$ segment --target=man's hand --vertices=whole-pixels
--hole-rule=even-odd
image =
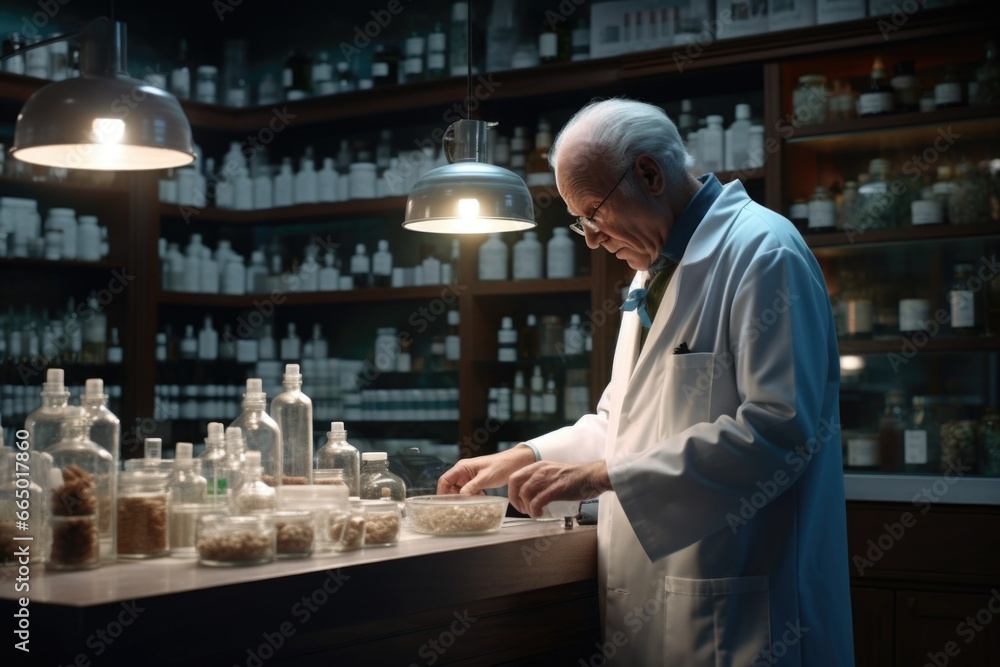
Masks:
[[[459,493],[467,495],[478,494],[484,489],[501,487],[508,483],[508,478],[516,471],[535,462],[534,452],[528,447],[516,447],[501,453],[478,457],[462,459],[439,478],[437,494],[454,494]]]
[[[543,508],[550,502],[560,500],[584,500],[594,498],[606,491],[613,490],[605,461],[601,460],[584,464],[570,464],[545,461],[539,461],[511,474],[509,480],[508,494],[511,504],[519,511],[535,518],[543,516]]]

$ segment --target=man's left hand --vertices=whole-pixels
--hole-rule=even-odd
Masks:
[[[525,467],[512,474],[509,479],[508,494],[510,502],[517,510],[537,519],[543,515],[543,508],[552,501],[565,500],[584,500],[594,498],[612,488],[605,461],[600,460],[583,464],[571,464],[547,461],[540,461]]]

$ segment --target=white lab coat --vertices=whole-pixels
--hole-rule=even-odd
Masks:
[[[614,491],[601,497],[598,532],[600,591],[605,632],[604,644],[583,662],[628,665],[850,667],[853,655],[839,413],[839,357],[835,329],[823,275],[812,254],[789,221],[752,201],[739,182],[728,183],[697,228],[665,293],[644,347],[639,354],[640,321],[635,312],[623,313],[611,380],[593,414],[570,426],[532,440],[543,459],[570,462],[607,460]],[[679,343],[687,342],[691,354],[674,354]],[[639,271],[631,287],[641,285],[647,274]]]

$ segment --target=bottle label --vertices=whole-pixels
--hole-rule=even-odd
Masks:
[[[526,183],[529,187],[534,186],[546,186],[555,184],[555,180],[554,173],[550,171],[546,171],[542,172],[538,172],[528,173],[526,176]]]
[[[891,90],[890,92],[868,92],[860,94],[859,103],[859,115],[871,115],[891,112],[893,105],[893,98]]]
[[[434,71],[444,70],[445,66],[445,53],[432,53],[434,52],[428,54],[428,60],[427,65],[429,70],[436,70]]]
[[[847,329],[849,334],[866,334],[872,332],[873,320],[873,311],[872,302],[865,300],[850,300],[847,305]]]
[[[923,430],[906,430],[904,433],[904,460],[905,464],[912,464],[919,465],[926,464],[928,460],[927,432]]]
[[[515,392],[512,399],[513,407],[513,412],[516,414],[522,414],[527,412],[527,396],[523,393],[519,393]]]
[[[951,324],[953,329],[958,328],[971,328],[975,326],[974,295],[973,291],[963,290],[952,290],[949,294],[949,298],[951,314]]]
[[[558,55],[558,35],[552,31],[548,33],[544,33],[539,36],[539,57],[542,59],[550,58],[555,59]]]
[[[404,62],[404,72],[409,75],[412,74],[422,74],[423,70],[423,60],[419,57],[409,57]]]
[[[827,229],[835,227],[836,216],[835,203],[832,201],[821,200],[810,202],[808,206],[808,229]]]
[[[293,83],[293,73],[291,67],[284,67],[282,73],[282,82],[283,88],[287,89],[292,87]]]
[[[911,215],[912,225],[916,226],[920,225],[939,224],[943,222],[943,210],[940,202],[936,200],[917,200],[912,202],[911,207]]]
[[[936,85],[934,91],[934,98],[936,106],[942,106],[960,104],[962,100],[962,87],[960,82],[943,82]]]
[[[431,33],[428,37],[427,44],[429,56],[433,55],[437,52],[444,52],[446,48],[447,37],[445,33],[441,32],[434,33]]]
[[[385,62],[374,62],[372,65],[372,74],[373,78],[385,77],[389,77],[389,64]]]
[[[392,261],[391,256],[387,257],[383,257],[377,254],[373,259],[373,272],[375,275],[386,276],[391,275],[392,271]]]
[[[460,358],[460,337],[456,335],[450,335],[446,337],[445,344],[445,356],[447,361],[458,361]]]
[[[876,440],[865,438],[854,438],[847,441],[848,456],[847,465],[853,467],[870,467],[877,466],[879,462],[878,444]]]
[[[517,352],[516,347],[500,347],[498,350],[498,361],[508,363],[517,362]]]
[[[557,411],[557,398],[555,394],[546,394],[543,398],[543,413],[547,415],[554,415]]]

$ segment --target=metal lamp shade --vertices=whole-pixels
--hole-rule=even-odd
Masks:
[[[417,181],[410,193],[407,201],[403,227],[412,231],[454,234],[475,234],[525,230],[535,227],[533,202],[530,192],[522,179],[509,170],[481,162],[461,161],[431,170]]]
[[[163,90],[129,77],[85,74],[79,77],[52,83],[36,91],[27,101],[18,116],[11,153],[18,160],[51,167],[98,170],[138,170],[170,168],[188,165],[195,160],[191,127],[177,99]]]

